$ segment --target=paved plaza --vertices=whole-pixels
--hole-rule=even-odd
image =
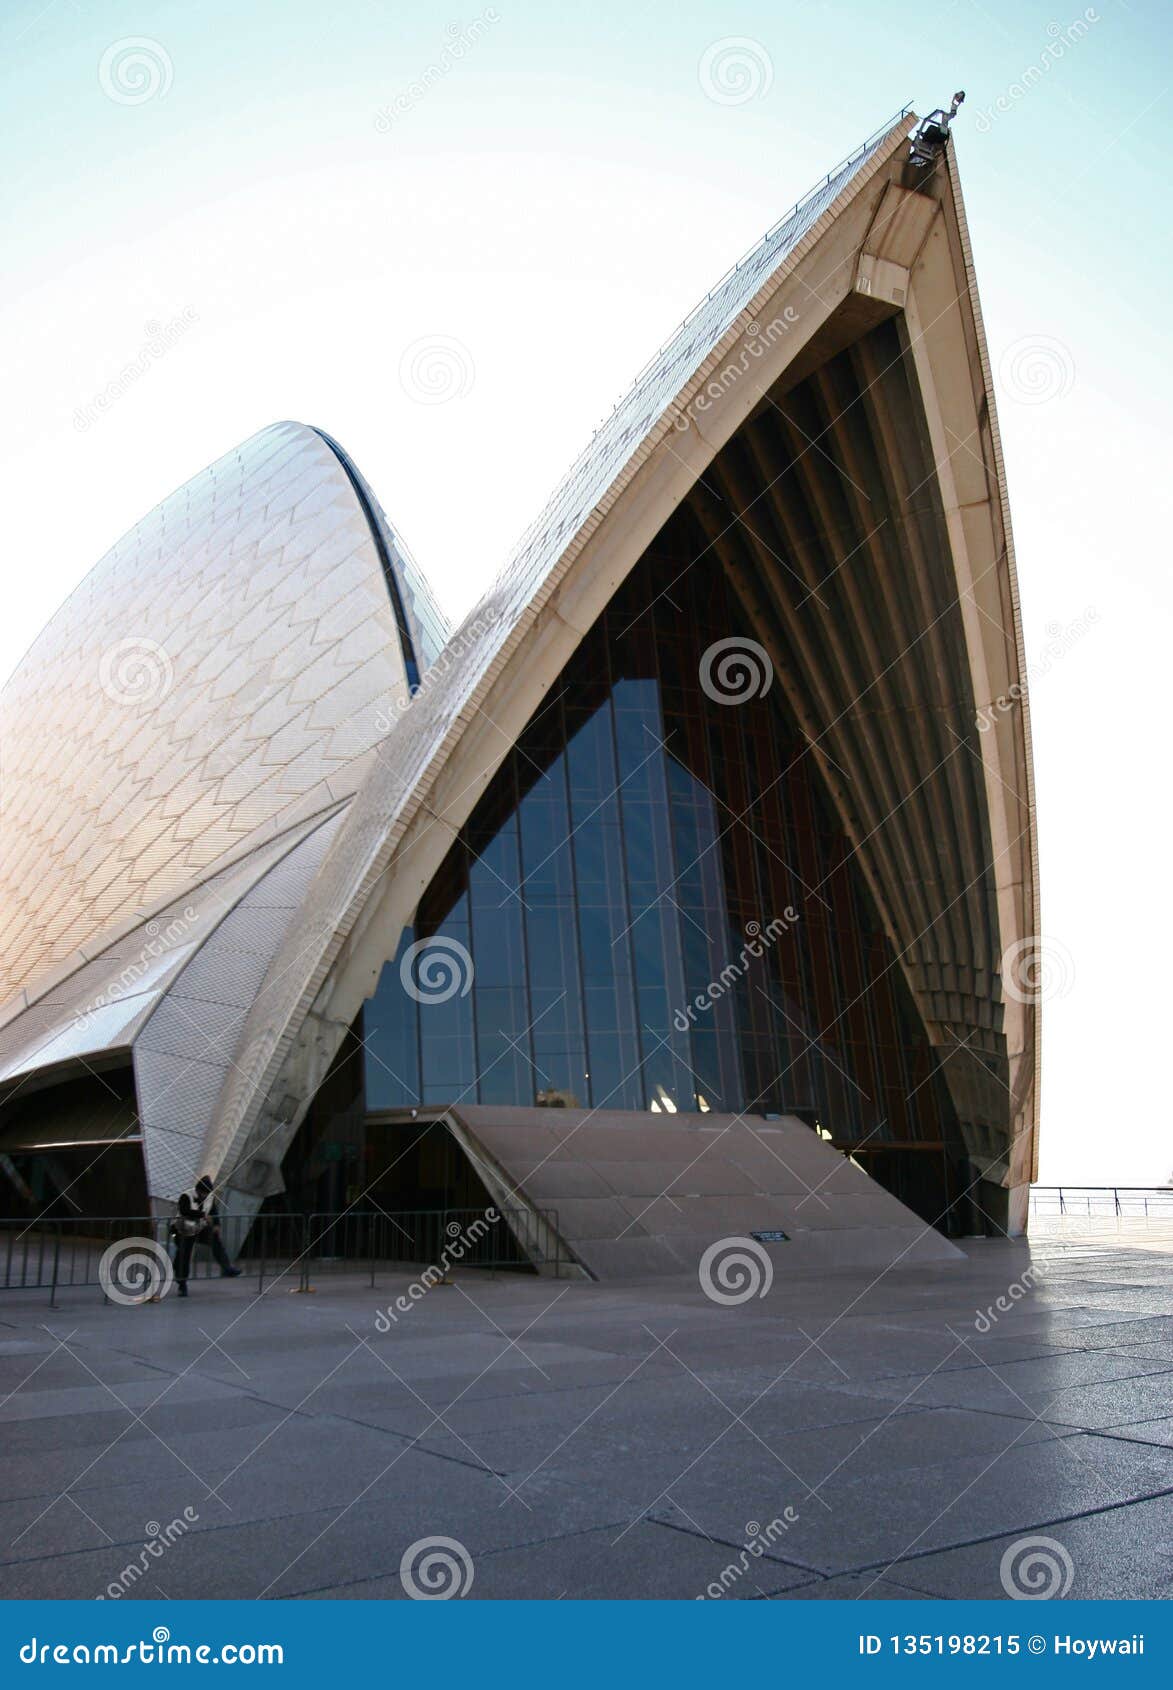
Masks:
[[[1173,1593],[1173,1261],[1163,1237],[1062,1234],[1025,1243],[972,1241],[961,1263],[791,1278],[781,1251],[769,1294],[735,1306],[714,1303],[694,1278],[625,1285],[468,1273],[413,1300],[407,1275],[324,1277],[307,1296],[286,1282],[198,1281],[188,1300],[113,1307],[94,1289],[69,1290],[51,1310],[44,1292],[0,1297],[0,1415],[4,1453],[0,1532],[0,1595],[6,1598],[400,1598],[453,1581],[472,1598],[1002,1598],[1017,1580],[1044,1576],[1069,1597],[1167,1598]]]

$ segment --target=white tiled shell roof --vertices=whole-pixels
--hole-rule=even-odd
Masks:
[[[152,511],[96,565],[38,638],[0,697],[0,742],[4,746],[3,851],[0,857],[0,1007],[21,990],[33,1002],[55,978],[258,844],[353,792],[363,759],[383,736],[390,699],[399,696],[405,678],[395,621],[374,536],[345,472],[329,445],[311,428],[286,422],[266,429],[213,464]]]

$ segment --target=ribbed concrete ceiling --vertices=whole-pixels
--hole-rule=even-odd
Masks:
[[[789,375],[777,382],[708,467],[661,538],[668,569],[674,556],[724,567],[773,663],[855,851],[944,1068],[973,1155],[1004,1156],[1008,1070],[997,979],[1001,952],[984,772],[977,742],[976,709],[957,585],[924,417],[900,325],[871,306],[872,326],[793,385]],[[832,348],[861,327],[858,301],[852,301],[847,327],[832,317],[822,343]]]

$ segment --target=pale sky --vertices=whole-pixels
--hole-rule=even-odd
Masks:
[[[921,113],[967,89],[955,132],[998,391],[1031,673],[1045,934],[1054,942],[1056,995],[1045,1004],[1042,1175],[1047,1182],[1163,1183],[1173,1172],[1169,1106],[1156,1083],[1169,952],[1166,758],[1153,755],[1170,666],[1168,236],[1170,9],[1154,0],[1102,0],[1097,8],[967,0],[932,7],[748,0],[605,0],[574,10],[515,0],[464,10],[417,0],[121,2],[9,0],[0,16],[6,143],[5,387],[0,464],[8,539],[0,675],[6,675],[63,598],[118,536],[175,487],[266,423],[287,417],[324,427],[350,451],[454,617],[473,603],[580,447],[644,362],[727,266],[842,156],[910,99]],[[99,413],[93,400],[171,324],[168,350]],[[420,402],[418,342],[455,373],[445,403]]]

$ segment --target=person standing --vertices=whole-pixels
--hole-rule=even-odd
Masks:
[[[209,1247],[221,1271],[221,1278],[238,1277],[242,1271],[231,1263],[221,1237],[218,1211],[214,1196],[213,1183],[209,1176],[203,1175],[197,1181],[193,1194],[181,1193],[173,1228],[176,1242],[175,1275],[179,1297],[187,1297],[187,1283],[193,1249],[198,1242]]]

